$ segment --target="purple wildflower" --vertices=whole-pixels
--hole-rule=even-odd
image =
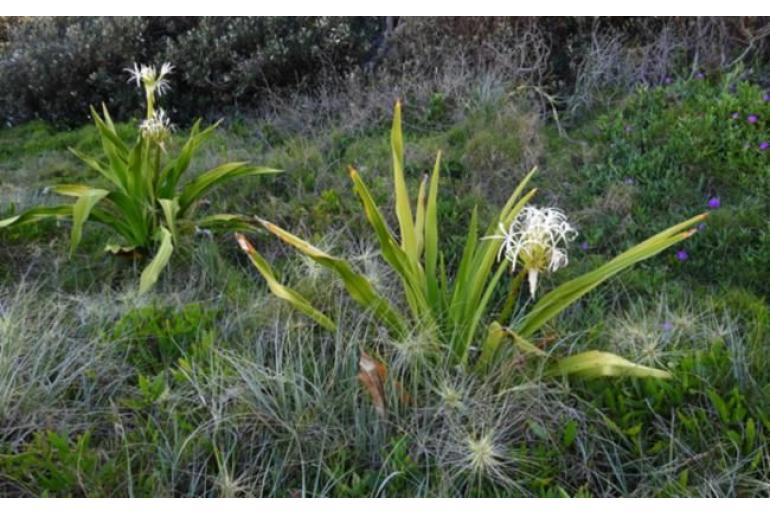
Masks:
[[[737,120],[739,117],[740,116],[738,112],[733,112],[731,116],[731,117],[733,120]]]
[[[719,197],[718,196],[714,196],[708,199],[708,207],[711,209],[717,209],[721,207],[721,201]]]
[[[589,249],[589,245],[587,241],[585,241],[580,244],[580,246],[581,250],[586,251],[590,250]]]
[[[667,77],[664,78],[664,83],[667,84],[671,84],[673,82],[672,78],[667,76]]]
[[[667,332],[667,333],[672,331],[673,330],[673,326],[672,322],[668,321],[666,321],[661,324],[662,331]]]
[[[751,114],[747,116],[746,121],[750,124],[755,124],[758,120],[758,119],[757,115]]]
[[[705,78],[705,77],[704,73],[699,71],[695,76],[696,79],[701,80]]]
[[[698,224],[697,229],[698,231],[702,231],[706,229],[707,225],[705,222],[702,222]]]
[[[766,93],[765,93],[764,97],[763,95],[763,100],[766,102],[770,101],[770,92]]]
[[[686,261],[689,257],[688,253],[685,250],[681,249],[677,251],[675,256],[678,261],[682,262]]]
[[[770,142],[766,141],[762,141],[759,145],[759,149],[760,151],[764,151],[768,150],[769,147],[770,149]]]

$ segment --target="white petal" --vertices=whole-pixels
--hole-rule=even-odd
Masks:
[[[538,270],[534,269],[530,269],[528,272],[528,278],[531,296],[534,300],[537,285],[538,277]]]

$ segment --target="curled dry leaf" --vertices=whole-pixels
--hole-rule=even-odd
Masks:
[[[359,360],[359,369],[358,378],[370,395],[375,408],[379,416],[385,417],[386,411],[386,406],[384,386],[387,372],[384,364],[362,351]]]

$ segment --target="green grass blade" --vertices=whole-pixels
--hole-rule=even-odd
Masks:
[[[244,235],[237,233],[236,238],[241,248],[249,257],[252,263],[266,281],[271,292],[279,298],[284,300],[298,310],[314,320],[326,329],[332,332],[336,332],[336,323],[312,306],[308,300],[296,291],[290,288],[285,286],[277,280],[270,266],[267,262],[255,249]]]
[[[80,195],[72,208],[72,219],[73,223],[71,231],[70,252],[71,257],[73,255],[81,239],[83,226],[88,218],[93,207],[110,193],[109,191],[100,189],[93,189]]]
[[[269,222],[261,220],[262,225],[285,242],[320,264],[335,272],[341,278],[346,289],[353,299],[363,307],[372,311],[376,317],[386,324],[397,336],[403,336],[407,333],[403,317],[389,304],[388,300],[376,293],[370,282],[362,275],[354,271],[348,262],[342,259],[331,256],[305,241]]]
[[[666,371],[636,364],[612,353],[597,351],[588,351],[560,359],[545,375],[558,376],[574,375],[588,379],[599,377],[633,377],[667,379],[671,378],[671,374]]]
[[[149,264],[142,272],[140,280],[139,294],[141,295],[147,292],[157,281],[162,271],[167,265],[173,252],[172,236],[168,229],[162,226],[159,229],[161,242],[157,252]]]

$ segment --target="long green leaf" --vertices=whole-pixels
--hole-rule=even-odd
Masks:
[[[103,121],[92,107],[93,118],[98,131],[101,137],[102,147],[109,162],[109,168],[112,174],[116,177],[118,185],[127,192],[131,193],[127,186],[129,175],[127,166],[128,156],[128,149],[118,135],[113,124],[105,105],[103,104],[103,111],[105,118]]]
[[[105,104],[102,104],[102,109],[104,117],[104,120],[92,106],[91,109],[91,114],[96,126],[101,136],[109,141],[110,144],[114,146],[121,157],[125,159],[128,149],[125,144],[120,138],[117,133],[114,124],[111,119]]]
[[[136,215],[135,204],[121,192],[113,191],[104,199],[100,203],[100,207],[104,207],[105,202],[109,209],[92,208],[89,218],[110,227],[135,245],[143,245],[145,239],[141,232],[143,224],[141,214]],[[51,187],[53,191],[61,195],[79,198],[94,191],[92,187],[85,184],[61,184]]]
[[[439,288],[439,282],[437,276],[438,244],[439,232],[438,227],[437,204],[440,170],[441,156],[441,152],[438,152],[429,185],[425,218],[425,275],[427,283],[427,294],[430,304],[434,306],[434,311],[438,311],[440,299]]]
[[[180,215],[184,215],[196,200],[213,188],[233,179],[248,176],[256,176],[266,174],[280,173],[280,170],[266,167],[254,167],[245,162],[234,162],[221,165],[198,176],[184,187],[179,198],[180,211]]]
[[[105,165],[93,158],[85,155],[73,148],[69,148],[69,151],[91,168],[96,171],[110,182],[126,193],[128,193],[122,180],[109,165]]]
[[[95,205],[108,195],[110,191],[99,189],[93,189],[80,195],[72,208],[72,217],[73,223],[71,231],[70,255],[73,255],[81,239],[83,226]]]
[[[666,371],[636,364],[612,353],[597,351],[588,351],[560,359],[546,374],[551,376],[566,375],[574,375],[589,379],[591,378],[612,376],[667,379],[671,378],[671,374]]]
[[[406,333],[406,327],[402,316],[390,304],[388,300],[376,293],[370,282],[362,275],[354,271],[348,262],[342,259],[331,256],[305,241],[269,222],[260,220],[264,227],[284,241],[312,259],[322,265],[337,273],[341,279],[351,297],[366,309],[370,310],[398,336],[402,338]]]
[[[422,253],[424,246],[425,218],[426,214],[426,185],[429,177],[425,175],[419,186],[418,195],[415,218],[415,235],[418,260]]]
[[[457,327],[463,322],[462,315],[466,309],[466,305],[472,301],[467,295],[467,290],[465,287],[467,279],[471,272],[471,267],[478,240],[477,208],[474,206],[471,216],[469,227],[462,255],[456,276],[451,301],[449,307],[449,314]]]
[[[98,114],[94,119],[101,123],[106,127],[108,135],[107,136],[124,158],[128,151],[128,148],[118,135],[113,121],[110,115],[105,103],[102,103],[103,122],[99,119]],[[95,110],[91,107],[92,115],[95,114]]]
[[[285,286],[277,280],[270,266],[267,262],[256,250],[246,238],[243,234],[236,233],[236,238],[241,248],[249,257],[252,263],[266,281],[272,293],[290,304],[299,311],[310,317],[326,329],[332,332],[336,331],[336,323],[312,306],[308,300],[299,293],[292,289]]]
[[[20,214],[9,217],[0,221],[0,228],[15,226],[20,226],[41,221],[48,218],[67,219],[72,217],[72,205],[60,205],[58,206],[48,206],[32,208]]]
[[[404,153],[401,117],[401,104],[398,100],[395,105],[391,136],[391,145],[393,165],[393,173],[395,196],[395,207],[400,229],[401,245],[413,264],[418,261],[416,238],[408,192],[404,175]]]
[[[162,271],[167,265],[173,252],[172,236],[169,230],[162,226],[160,226],[159,231],[161,242],[156,254],[148,265],[142,272],[140,280],[139,294],[141,295],[149,291],[157,281]]]
[[[518,349],[527,354],[533,354],[542,357],[546,356],[546,353],[536,346],[510,329],[501,325],[497,322],[492,322],[488,328],[487,336],[484,343],[476,366],[479,371],[485,371],[493,361],[498,351],[500,343],[509,338]]]
[[[467,318],[472,311],[478,309],[480,298],[491,296],[491,292],[496,286],[497,282],[487,282],[494,265],[501,240],[485,236],[480,242],[472,263],[467,273],[463,278],[463,282],[456,287],[460,288],[461,295],[467,299],[464,305],[463,318]],[[505,220],[512,220],[534,195],[537,191],[533,189],[521,198],[507,213]]]
[[[138,246],[133,243],[136,239],[133,228],[127,220],[122,216],[117,216],[110,210],[106,210],[101,208],[105,201],[102,201],[100,205],[92,209],[89,219],[110,227],[124,238],[131,248],[135,248]],[[107,200],[110,200],[108,195]]]
[[[229,231],[252,232],[255,230],[255,221],[253,217],[248,217],[243,215],[235,214],[221,213],[208,216],[198,219],[194,222],[194,226],[204,229],[211,229],[223,231]]]
[[[73,197],[77,198],[88,194],[93,191],[94,191],[94,187],[84,184],[61,184],[50,187],[52,191],[60,195]]]
[[[430,324],[431,312],[425,295],[424,280],[424,274],[421,268],[410,261],[406,253],[398,244],[393,237],[391,231],[368,189],[356,170],[350,167],[350,175],[354,185],[354,189],[359,196],[364,208],[365,216],[374,230],[379,241],[383,258],[391,265],[401,278],[406,298],[415,319],[425,322]]]
[[[518,333],[525,337],[529,337],[570,305],[602,283],[628,267],[651,257],[694,234],[695,230],[689,228],[703,220],[708,215],[702,214],[674,226],[633,247],[600,267],[577,278],[567,282],[554,289],[539,300],[518,326]]]
[[[174,195],[180,178],[188,169],[194,155],[198,148],[210,137],[222,121],[219,121],[200,132],[200,120],[197,120],[193,126],[191,133],[177,158],[166,165],[160,175],[159,186],[159,195],[166,197]]]
[[[179,237],[177,229],[177,219],[180,208],[177,199],[168,199],[162,198],[157,201],[161,206],[167,226],[171,232],[174,242],[177,243]]]

